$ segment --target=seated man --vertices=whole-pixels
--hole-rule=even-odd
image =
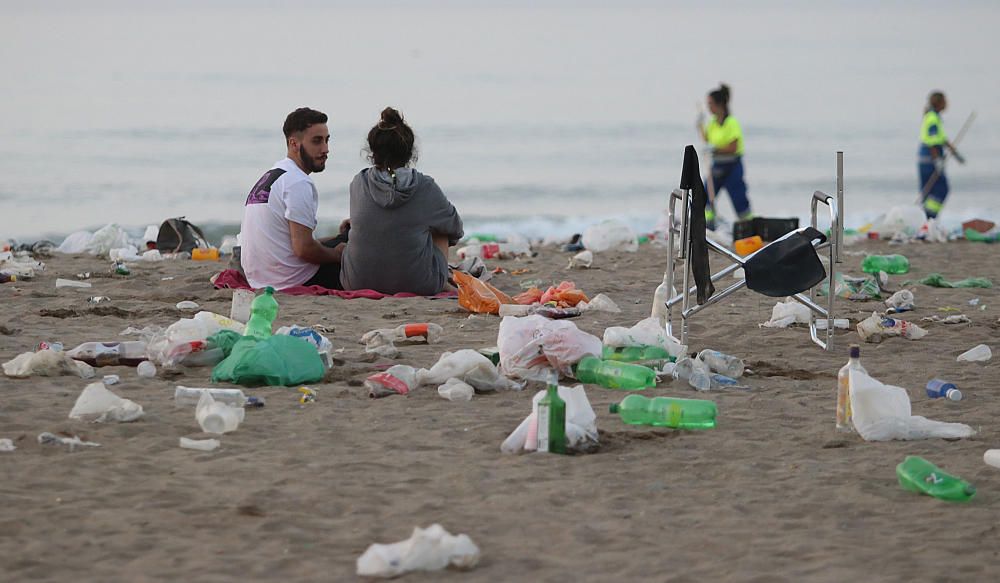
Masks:
[[[287,148],[287,157],[277,163],[260,178],[251,190],[246,200],[241,232],[241,262],[249,284],[256,289],[270,286],[280,290],[291,287],[316,285],[340,290],[340,260],[347,241],[348,220],[341,224],[341,234],[336,237],[318,241],[312,236],[318,221],[318,192],[309,174],[323,171],[329,152],[329,133],[326,114],[307,108],[299,108],[288,115],[283,127]]]

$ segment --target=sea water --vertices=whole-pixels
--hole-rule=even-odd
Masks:
[[[331,152],[326,171],[313,176],[320,195],[320,234],[332,233],[348,211],[347,189],[353,175],[368,164],[363,148],[367,131],[387,104],[399,108],[418,134],[418,169],[434,177],[459,210],[468,232],[568,235],[606,217],[620,217],[638,230],[652,229],[679,179],[683,146],[699,142],[694,129],[697,106],[721,79],[733,88],[732,112],[744,125],[746,182],[756,214],[805,218],[813,190],[835,191],[835,151],[844,150],[847,226],[859,226],[894,205],[910,204],[917,195],[916,153],[922,110],[929,90],[946,90],[950,105],[943,122],[953,137],[970,111],[980,114],[961,146],[969,165],[949,167],[952,194],[942,219],[949,225],[971,217],[1000,217],[1000,125],[1000,76],[982,74],[996,68],[995,6],[989,1],[940,4],[921,1],[875,6],[859,0],[823,5],[767,1],[699,6],[681,2],[516,1],[499,4],[483,0],[407,3],[217,1],[153,3],[104,0],[86,4],[57,0],[43,3],[1,3],[0,18],[9,24],[0,42],[6,96],[0,114],[0,204],[4,217],[0,238],[55,236],[113,221],[136,230],[182,214],[216,234],[237,230],[247,192],[264,170],[286,153],[280,124],[291,109],[308,105],[330,114]],[[947,31],[948,49],[927,39]],[[732,219],[733,209],[724,195],[719,213]]]

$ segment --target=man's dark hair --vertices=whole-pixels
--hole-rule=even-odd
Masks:
[[[327,123],[328,119],[327,115],[319,111],[305,107],[301,107],[292,112],[287,116],[283,126],[283,130],[286,140],[295,133],[302,132],[313,125]]]

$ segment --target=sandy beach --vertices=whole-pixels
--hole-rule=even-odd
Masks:
[[[690,349],[714,348],[746,359],[752,391],[697,393],[680,382],[663,381],[643,394],[712,399],[720,407],[718,428],[700,433],[627,426],[607,409],[626,394],[589,384],[585,389],[598,417],[601,449],[592,455],[501,455],[498,445],[530,411],[530,399],[538,388],[476,396],[469,402],[447,402],[429,385],[406,396],[369,400],[363,379],[390,362],[429,368],[443,351],[496,345],[499,318],[469,315],[454,299],[385,299],[381,301],[279,296],[278,324],[332,326],[331,341],[342,351],[311,404],[299,405],[294,388],[254,388],[246,393],[266,397],[266,407],[248,411],[245,422],[211,454],[178,448],[179,437],[203,438],[191,408],[173,406],[174,386],[209,386],[210,368],[193,368],[144,380],[127,366],[100,369],[123,378],[111,390],[142,405],[147,413],[136,423],[87,424],[66,417],[87,381],[73,377],[0,379],[0,438],[13,438],[17,451],[0,454],[0,579],[7,581],[355,581],[355,560],[371,543],[403,540],[415,527],[439,523],[453,533],[467,533],[483,551],[479,566],[468,572],[411,573],[405,581],[889,581],[994,581],[1000,571],[996,514],[1000,507],[1000,471],[983,464],[982,453],[999,444],[995,420],[1000,413],[997,364],[956,363],[957,355],[980,342],[998,348],[1000,295],[995,289],[941,289],[912,285],[918,308],[903,318],[916,322],[950,305],[970,317],[971,325],[921,324],[931,333],[917,342],[898,338],[862,345],[862,362],[874,378],[908,389],[915,415],[970,424],[979,433],[970,439],[872,443],[834,431],[836,371],[847,361],[847,344],[860,341],[854,330],[837,332],[832,353],[811,344],[806,328],[760,329],[776,300],[743,291],[693,324]],[[1,285],[0,361],[33,349],[40,342],[115,341],[127,326],[167,325],[186,315],[174,307],[180,300],[194,300],[205,310],[229,314],[231,291],[213,289],[208,280],[222,263],[178,261],[136,265],[130,278],[94,277],[92,290],[55,289],[55,279],[83,272],[108,273],[108,261],[88,256],[55,256],[34,280]],[[652,293],[662,274],[666,251],[646,245],[637,253],[598,253],[593,270],[564,270],[569,255],[550,246],[533,259],[486,262],[528,273],[496,275],[493,284],[515,294],[522,280],[573,281],[590,296],[604,292],[620,306],[621,314],[589,313],[572,321],[599,337],[607,326],[630,325],[649,315]],[[994,246],[961,242],[897,246],[869,240],[846,249],[844,269],[859,276],[860,252],[906,254],[914,267],[909,275],[892,277],[893,286],[940,271],[948,280],[979,275],[1000,282]],[[906,455],[920,455],[975,484],[979,491],[969,504],[948,503],[901,490],[894,468]],[[371,329],[425,320],[445,327],[442,344],[405,346],[395,361],[367,356],[358,338]],[[966,396],[961,402],[927,399],[922,387],[935,376],[953,381]],[[43,431],[72,433],[102,446],[75,451],[35,441]],[[880,302],[837,301],[839,315],[856,322],[885,307]],[[111,303],[87,304],[89,296],[109,296]]]

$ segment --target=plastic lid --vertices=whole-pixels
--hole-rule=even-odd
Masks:
[[[959,401],[964,397],[959,389],[949,389],[946,393],[947,398],[953,401]]]
[[[609,411],[612,413],[617,413],[619,410],[619,404],[615,403],[611,403],[609,406]]]

